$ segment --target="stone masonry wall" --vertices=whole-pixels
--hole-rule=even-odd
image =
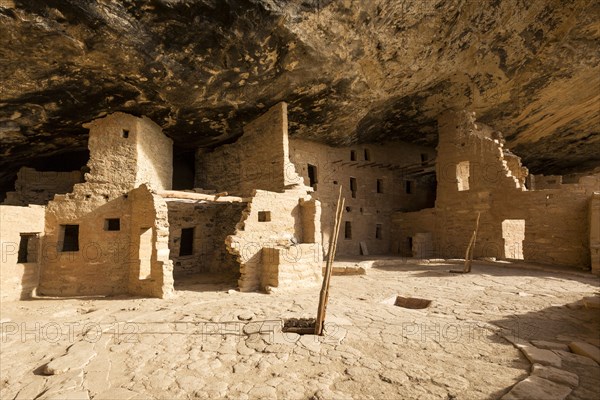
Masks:
[[[170,259],[169,238],[168,206],[162,197],[153,193],[147,185],[143,185],[130,192],[129,196],[131,208],[130,239],[130,255],[127,266],[128,276],[128,282],[127,293],[134,295],[167,298],[172,296],[174,292],[173,283],[173,264]],[[144,247],[141,242],[144,232],[151,232],[147,254],[143,254]],[[144,273],[143,266],[144,262],[148,264],[149,270]]]
[[[170,258],[174,264],[174,274],[176,278],[180,276],[207,272],[239,275],[239,266],[233,255],[228,252],[225,243],[226,237],[235,233],[236,224],[241,220],[242,212],[246,207],[246,203],[224,203],[205,201],[167,200],[170,235],[169,246],[171,250]],[[180,246],[182,228],[194,228],[193,254],[180,256]]]
[[[262,262],[261,287],[269,291],[273,288],[289,288],[309,286],[318,284],[322,278],[322,266],[323,262],[320,252],[315,252],[315,243],[305,243],[291,246],[275,247],[264,247],[262,250]]]
[[[0,205],[0,302],[30,298],[38,284],[39,267],[41,255],[41,240],[44,230],[44,220],[45,208],[41,206],[20,207],[16,206]],[[21,242],[21,234],[33,234],[28,244],[28,262],[20,263],[18,258]]]
[[[90,152],[90,159],[88,163],[91,172],[86,175],[86,182],[102,184],[108,184],[123,193],[145,183],[150,185],[154,190],[171,189],[172,173],[172,140],[163,135],[160,127],[145,117],[141,118],[118,112],[83,125],[90,129],[88,145]]]
[[[480,226],[474,253],[476,257],[510,258],[505,249],[505,238],[512,236],[502,229],[504,220],[524,220],[524,239],[521,245],[523,258],[527,261],[559,265],[584,267],[590,265],[589,236],[589,203],[592,192],[600,190],[599,175],[583,178],[576,184],[562,185],[556,189],[525,191],[522,176],[514,176],[505,159],[501,141],[496,138],[485,128],[476,124],[472,113],[449,111],[439,118],[439,134],[438,157],[436,168],[438,184],[434,226],[429,217],[422,222],[417,214],[395,214],[394,219],[399,243],[406,242],[408,233],[426,232],[431,228],[435,252],[438,257],[463,257],[474,228],[477,212],[481,213]],[[468,163],[468,189],[460,191],[457,173],[460,164]],[[512,233],[513,240],[522,233]],[[504,226],[518,226],[513,223]]]
[[[136,187],[143,184],[149,184],[155,190],[169,190],[172,188],[173,162],[173,141],[162,133],[162,128],[145,116],[138,119],[134,135],[137,145],[137,164]]]
[[[84,125],[90,129],[89,146],[90,152],[89,169],[85,183],[75,185],[72,193],[55,196],[54,200],[48,203],[45,219],[45,235],[40,280],[40,293],[59,296],[72,295],[111,295],[127,293],[160,297],[168,296],[172,290],[172,265],[169,259],[168,238],[168,216],[166,203],[149,189],[169,188],[172,159],[172,144],[170,139],[160,138],[160,128],[147,120],[121,113],[116,113]],[[66,225],[77,225],[79,248],[64,248]],[[147,166],[156,162],[164,163],[154,169]],[[118,219],[118,224],[111,228],[109,222]],[[153,149],[144,153],[138,147]],[[139,272],[143,265],[144,273]]]
[[[212,151],[199,150],[197,154],[196,175],[196,182],[195,187],[206,189],[213,189],[219,192],[226,191],[233,195],[249,196],[256,189],[281,192],[289,185],[297,183],[298,177],[289,162],[288,149],[287,104],[279,102],[264,114],[244,127],[244,134],[235,143],[221,146]]]
[[[230,252],[236,256],[239,263],[241,276],[238,282],[241,291],[252,291],[264,289],[263,285],[263,248],[279,248],[286,253],[287,260],[299,259],[309,257],[305,254],[298,256],[295,244],[301,243],[303,237],[303,225],[307,221],[303,216],[301,200],[310,201],[310,196],[306,194],[306,188],[302,186],[280,193],[257,190],[243,213],[241,221],[237,225],[235,234],[227,237],[226,243]],[[316,262],[322,259],[322,248],[321,243],[314,243],[300,251],[310,251]],[[305,268],[312,270],[314,266],[297,262],[299,269]],[[314,230],[315,224],[314,220],[309,229]],[[317,216],[318,211],[312,215]],[[304,277],[299,275],[299,280]]]
[[[338,148],[310,141],[300,140],[291,138],[290,143],[290,158],[306,186],[310,185],[308,169],[310,165],[316,167],[316,182],[313,197],[322,202],[322,239],[326,250],[332,233],[340,184],[343,188],[346,208],[344,212],[337,250],[338,255],[360,255],[360,242],[366,243],[369,254],[385,254],[392,251],[391,216],[397,210],[412,211],[432,206],[435,198],[435,182],[429,178],[421,178],[408,172],[427,168],[436,157],[434,149],[405,143],[392,143],[385,145],[366,145]],[[356,198],[351,195],[350,178],[356,179]],[[345,238],[345,222],[351,223],[351,238]],[[410,182],[410,194],[406,189],[407,182]]]
[[[14,192],[8,192],[4,204],[26,206],[30,204],[41,205],[45,205],[53,198],[55,194],[62,194],[71,192],[75,184],[83,181],[81,171],[61,172],[55,172],[37,171],[31,168],[23,167],[18,172]]]
[[[58,296],[83,295],[103,295],[132,294],[162,297],[170,292],[169,288],[163,288],[169,281],[172,265],[168,257],[168,219],[165,205],[144,185],[125,195],[105,197],[110,188],[100,185],[81,184],[76,186],[73,193],[57,197],[47,205],[39,294]],[[144,229],[151,229],[153,250],[149,257],[152,266],[150,278],[141,282],[139,278],[140,248],[140,231]],[[79,225],[79,249],[75,251],[63,251],[65,225]],[[119,219],[119,230],[108,230],[107,219]]]
[[[104,185],[94,185],[80,184],[75,186],[74,192],[66,195],[58,195],[47,205],[43,258],[39,292],[44,295],[62,296],[77,295],[110,295],[127,293],[128,263],[132,252],[130,232],[131,214],[130,200],[124,196],[119,196],[115,193],[110,194],[110,188]],[[64,235],[64,225],[79,225],[79,251],[63,251]],[[108,218],[119,218],[121,228],[117,231],[107,231],[105,225]]]

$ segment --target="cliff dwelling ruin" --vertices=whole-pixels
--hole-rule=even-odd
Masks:
[[[575,0],[567,3],[503,1],[480,5],[467,1],[454,2],[210,0],[59,2],[0,0],[0,154],[0,339],[2,359],[0,397],[13,399],[262,398],[326,399],[357,398],[413,398],[594,399],[600,397],[600,113],[598,3]],[[318,321],[324,304],[323,334],[300,334],[287,330],[292,322]]]

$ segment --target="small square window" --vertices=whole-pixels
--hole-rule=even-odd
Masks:
[[[370,154],[370,150],[368,149],[364,149],[364,160],[366,161],[370,161],[371,159]]]
[[[122,129],[122,130],[121,134],[122,138],[128,138],[129,136],[130,131],[127,129]]]
[[[271,221],[271,212],[269,211],[259,211],[258,214],[258,221],[261,222],[267,222]]]
[[[382,238],[382,224],[376,224],[375,238],[379,240],[383,239]]]
[[[105,225],[104,229],[107,231],[120,231],[120,219],[118,218],[111,218],[105,220]]]
[[[356,151],[352,150],[350,152],[350,160],[352,161],[356,161]]]

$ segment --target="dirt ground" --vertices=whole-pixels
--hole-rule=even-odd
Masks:
[[[512,386],[529,375],[531,363],[510,341],[541,340],[568,344],[571,340],[600,341],[600,311],[586,308],[581,303],[582,297],[599,295],[598,277],[475,263],[471,275],[451,274],[447,270],[458,266],[441,263],[411,264],[389,260],[378,267],[369,268],[366,275],[332,276],[326,335],[322,337],[281,333],[282,319],[315,317],[320,287],[277,291],[271,294],[239,293],[232,282],[223,282],[217,277],[197,276],[176,284],[177,297],[169,300],[118,297],[94,299],[39,299],[1,304],[0,399],[150,399],[224,398],[247,399],[485,399],[502,397]],[[562,367],[579,375],[579,384],[568,398],[600,398],[600,367],[596,364],[580,365],[569,359]],[[432,300],[426,309],[408,309],[393,305],[397,295]]]

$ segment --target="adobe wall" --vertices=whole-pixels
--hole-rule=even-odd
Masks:
[[[221,146],[211,151],[201,149],[197,152],[196,163],[196,178],[195,187],[206,189],[213,189],[219,192],[226,191],[233,195],[250,196],[255,189],[282,192],[286,186],[298,183],[298,178],[289,161],[288,144],[287,103],[280,103],[269,109],[266,113],[244,126],[244,134],[235,143]]]
[[[522,254],[525,261],[577,267],[590,266],[589,211],[590,197],[594,191],[600,190],[599,175],[581,178],[578,184],[564,184],[555,189],[527,191],[523,184],[523,175],[514,176],[515,164],[510,168],[501,141],[494,132],[483,126],[476,124],[472,113],[449,111],[439,117],[439,134],[438,157],[436,168],[438,183],[436,206],[434,210],[435,220],[433,227],[429,216],[423,220],[415,213],[394,215],[398,242],[406,241],[411,232],[431,231],[435,255],[446,258],[463,257],[474,228],[477,214],[481,213],[480,225],[474,257],[512,258],[511,255]],[[524,232],[507,232],[506,227],[518,228],[518,223],[503,223],[507,220],[524,220]],[[468,162],[468,177],[461,176],[460,164]],[[518,249],[506,247],[513,240]],[[521,243],[514,238],[525,236]]]
[[[88,183],[106,184],[124,193],[143,184],[149,184],[154,190],[170,189],[172,180],[172,140],[164,135],[160,127],[146,117],[139,118],[128,114],[117,112],[83,125],[90,130],[88,144],[90,152],[90,158],[88,164],[90,171],[85,177]]]
[[[137,143],[137,153],[138,161],[136,175],[136,187],[143,184],[149,184],[153,190],[168,190],[172,188],[173,172],[173,141],[163,133],[161,127],[145,116],[137,119],[137,124],[134,134],[135,139]]]
[[[124,195],[120,195],[105,185],[79,184],[71,194],[57,196],[48,204],[45,219],[45,235],[43,244],[39,294],[53,296],[135,294],[162,297],[170,291],[162,287],[169,284],[169,278],[161,275],[173,273],[169,270],[167,205],[163,200],[149,191],[148,187],[144,185]],[[131,277],[139,276],[139,233],[142,228],[152,229],[153,250],[151,255],[152,269],[152,279],[141,282]],[[79,225],[79,251],[63,251],[63,225]],[[107,219],[119,219],[119,230],[111,231],[107,230]]]
[[[78,295],[110,295],[127,293],[127,281],[128,275],[127,262],[131,252],[130,234],[131,208],[129,199],[119,193],[111,192],[111,188],[107,186],[80,184],[75,186],[74,192],[66,195],[57,195],[54,200],[48,203],[45,222],[45,232],[43,256],[39,293],[45,295],[59,296]],[[62,251],[63,241],[61,225],[79,225],[79,251]],[[106,231],[105,222],[107,218],[120,218],[120,231]]]
[[[242,218],[236,227],[236,233],[227,237],[226,242],[229,252],[235,255],[240,266],[240,278],[238,282],[240,291],[253,291],[266,289],[263,285],[268,282],[275,284],[272,279],[263,277],[266,266],[273,261],[264,257],[263,248],[278,248],[286,260],[305,260],[311,258],[319,265],[318,271],[320,277],[320,263],[322,259],[322,248],[321,243],[313,243],[309,246],[300,247],[295,246],[311,235],[304,236],[304,226],[308,224],[308,232],[314,232],[318,227],[318,219],[319,211],[309,209],[316,207],[320,208],[320,204],[316,202],[310,206],[310,196],[306,194],[306,188],[302,186],[280,193],[257,190],[242,214]],[[314,264],[305,264],[293,261],[298,269],[311,271],[315,269]],[[312,274],[308,273],[306,275],[298,274],[298,279],[312,279]],[[303,205],[308,202],[309,211],[303,211]],[[306,218],[312,214],[314,219]],[[304,252],[298,256],[298,251]],[[305,252],[310,250],[310,256]]]
[[[44,230],[44,220],[45,208],[41,206],[20,207],[16,206],[0,205],[0,301],[10,301],[30,298],[38,284],[39,265],[41,256],[41,240]],[[36,238],[29,240],[29,258],[26,263],[19,263],[19,250],[22,233],[31,234],[37,234]]]
[[[291,138],[290,143],[290,159],[307,186],[309,185],[308,164],[315,166],[317,171],[317,181],[313,195],[322,205],[322,240],[326,249],[332,233],[340,185],[343,186],[346,207],[344,211],[342,225],[337,250],[338,255],[360,255],[360,242],[366,242],[369,254],[385,254],[392,251],[391,216],[397,210],[411,211],[432,206],[435,198],[435,184],[431,177],[422,178],[417,174],[432,167],[436,156],[435,149],[404,143],[392,143],[385,145],[365,145],[337,148],[314,142]],[[351,197],[350,177],[357,179],[356,198]],[[345,221],[351,222],[351,239],[345,239]],[[406,181],[411,181],[411,194],[406,193]],[[377,193],[377,179],[382,182],[381,193]],[[376,238],[377,224],[381,225],[380,238]],[[351,160],[351,152],[354,152],[355,160]],[[422,162],[423,154],[427,161]]]
[[[323,261],[319,254],[316,254],[315,243],[304,243],[291,246],[277,247],[263,247],[262,253],[261,287],[270,292],[273,288],[289,288],[316,285],[322,280],[322,267]]]
[[[174,292],[173,283],[173,264],[170,259],[169,238],[168,206],[164,199],[151,191],[149,186],[142,185],[129,193],[131,212],[130,233],[130,255],[127,260],[128,264],[125,269],[128,273],[127,293],[133,295],[166,298],[172,297]],[[144,232],[151,232],[148,238],[147,250],[141,242]],[[148,264],[145,272],[143,263]],[[146,254],[142,254],[146,250]]]
[[[209,272],[239,275],[239,267],[234,256],[227,251],[225,244],[226,236],[235,234],[235,228],[241,217],[246,205],[245,203],[219,203],[207,201],[167,200],[170,237],[169,243],[170,257],[174,265],[174,277]],[[180,256],[181,233],[183,228],[194,228],[193,254]]]
[[[80,171],[62,172],[55,172],[37,171],[32,168],[22,167],[17,174],[17,179],[15,183],[15,191],[6,193],[6,198],[3,204],[12,205],[26,206],[30,204],[41,205],[45,205],[53,198],[55,194],[63,194],[71,192],[75,184],[83,181],[82,174]]]
[[[115,113],[85,125],[90,129],[89,141],[90,157],[85,183],[75,185],[72,193],[57,196],[48,203],[45,219],[45,233],[39,292],[45,295],[63,296],[74,295],[102,295],[131,294],[160,297],[168,296],[172,290],[172,264],[169,259],[168,238],[168,215],[166,202],[150,191],[170,187],[172,164],[172,141],[162,135],[160,127],[146,118],[140,118],[122,113]],[[65,225],[78,225],[79,250],[64,248]],[[119,219],[119,228],[112,230],[108,226],[108,219]],[[148,269],[148,273],[140,273],[140,264]],[[141,242],[142,229],[145,233]]]

